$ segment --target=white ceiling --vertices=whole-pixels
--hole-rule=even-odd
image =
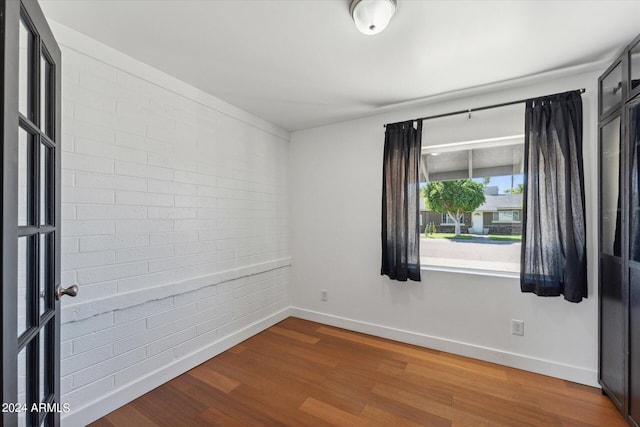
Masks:
[[[124,0],[39,0],[48,17],[288,130],[298,130],[369,115],[388,105],[611,58],[639,32],[640,1],[435,1],[399,0],[396,14],[384,32],[373,36],[362,35],[356,29],[348,13],[350,0]]]

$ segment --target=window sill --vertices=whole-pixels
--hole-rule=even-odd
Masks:
[[[520,273],[516,272],[493,270],[481,269],[477,269],[461,267],[453,267],[445,266],[429,265],[421,264],[421,271],[433,271],[455,273],[459,274],[478,275],[496,277],[512,278],[519,279],[520,277]]]

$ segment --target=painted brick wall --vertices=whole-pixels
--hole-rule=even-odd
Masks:
[[[288,307],[287,289],[289,274],[288,138],[216,108],[198,102],[63,45],[63,229],[62,284],[79,283],[79,297],[63,300],[62,351],[62,400],[75,411],[139,380],[144,376],[230,336]]]

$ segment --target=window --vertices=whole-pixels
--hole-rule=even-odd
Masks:
[[[521,222],[524,156],[524,135],[517,135],[470,142],[423,146],[421,159],[422,215],[428,223],[436,226],[426,227],[421,237],[421,263],[426,266],[506,272],[520,272]],[[426,203],[435,197],[432,192],[439,188],[454,188],[455,184],[470,188],[477,203],[471,204],[472,210],[465,209],[459,223],[460,235],[454,234],[455,222],[451,215],[441,211],[435,205]],[[446,207],[465,202],[448,201]],[[449,197],[455,198],[456,191],[451,191]],[[433,183],[443,183],[439,187]],[[444,198],[446,190],[441,190]]]
[[[452,225],[456,223],[453,220],[447,213],[443,213],[442,216],[441,224],[448,224]]]
[[[493,212],[492,219],[493,222],[520,222],[520,211],[513,210],[511,211],[503,211]]]

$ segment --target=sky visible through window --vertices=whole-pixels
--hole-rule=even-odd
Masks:
[[[524,183],[524,174],[517,174],[519,175],[497,176],[491,177],[488,186],[498,186],[499,194],[504,194],[507,189],[515,188],[520,184]],[[483,178],[474,178],[473,181],[481,183],[483,182]]]

